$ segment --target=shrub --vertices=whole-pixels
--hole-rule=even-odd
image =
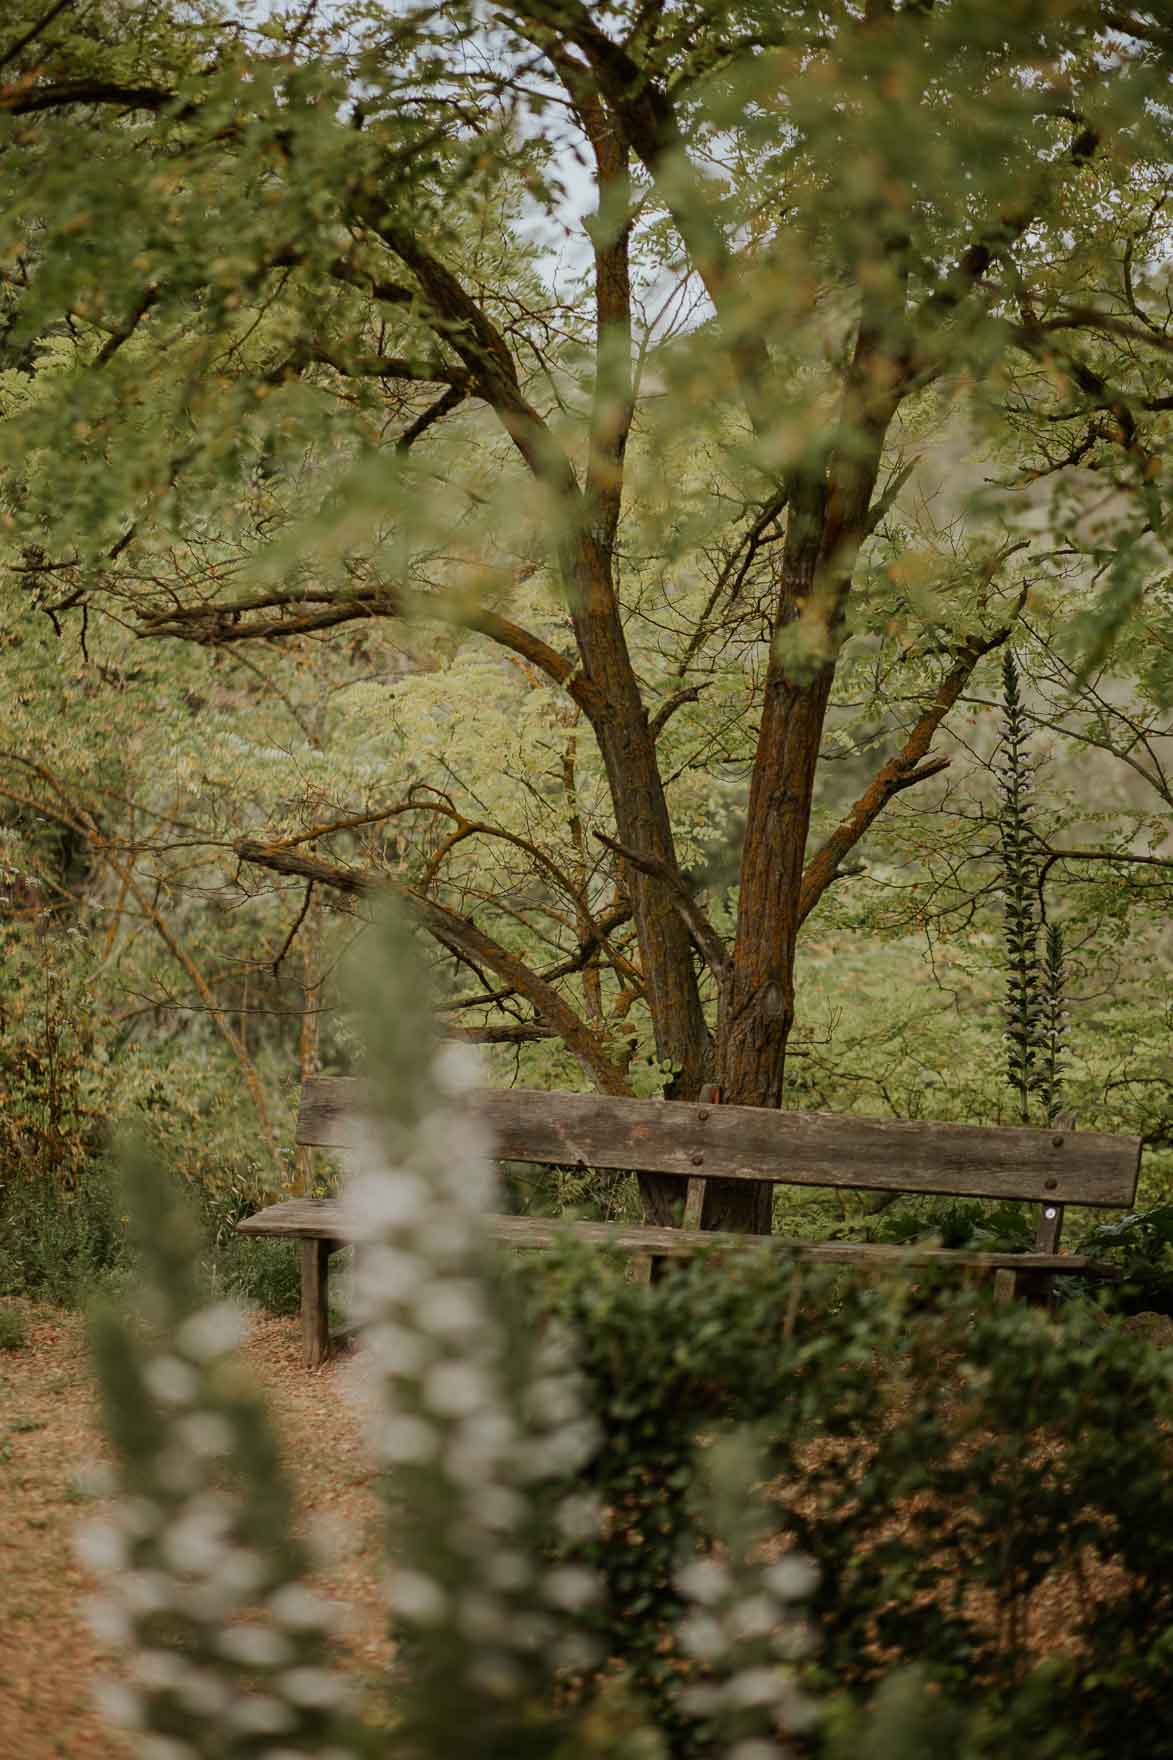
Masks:
[[[14,1308],[5,1306],[0,1308],[0,1350],[15,1352],[24,1349],[27,1343],[27,1327],[24,1316]]]

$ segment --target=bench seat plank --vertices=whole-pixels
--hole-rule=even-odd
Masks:
[[[670,1101],[644,1100],[521,1089],[478,1089],[467,1100],[493,1133],[500,1159],[574,1167],[837,1188],[1014,1199],[1123,1209],[1133,1202],[1140,1165],[1141,1139],[1051,1127],[993,1127]],[[363,1086],[356,1078],[318,1078],[304,1086],[296,1140],[303,1145],[339,1148],[354,1146],[362,1126]]]
[[[921,1246],[897,1246],[838,1241],[813,1243],[791,1241],[781,1237],[687,1231],[633,1224],[582,1222],[527,1217],[488,1216],[485,1221],[494,1240],[517,1249],[543,1249],[565,1238],[652,1257],[681,1258],[706,1250],[739,1251],[751,1246],[788,1253],[807,1261],[881,1268],[952,1266],[984,1271],[1007,1270],[1074,1274],[1092,1272],[1099,1276],[1113,1275],[1110,1269],[1080,1255],[979,1252]],[[236,1224],[240,1234],[306,1241],[316,1239],[345,1244],[361,1233],[342,1199],[294,1199],[271,1207]]]

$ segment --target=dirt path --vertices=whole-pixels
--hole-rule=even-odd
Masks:
[[[86,1628],[77,1608],[95,1584],[73,1558],[71,1540],[78,1521],[99,1508],[78,1485],[84,1465],[104,1457],[81,1317],[6,1300],[26,1317],[29,1341],[18,1351],[0,1351],[0,1752],[6,1760],[126,1760],[129,1748],[101,1722],[90,1702],[90,1684],[110,1660]],[[297,1321],[261,1317],[253,1320],[245,1352],[281,1430],[300,1493],[302,1524],[323,1524],[341,1541],[338,1561],[317,1585],[350,1610],[352,1623],[344,1645],[347,1663],[365,1682],[376,1683],[390,1656],[377,1578],[382,1518],[352,1409],[340,1391],[345,1362],[309,1375],[301,1365]]]

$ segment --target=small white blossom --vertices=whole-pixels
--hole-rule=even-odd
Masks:
[[[434,1459],[439,1449],[439,1437],[434,1427],[419,1417],[408,1414],[391,1416],[381,1427],[377,1439],[378,1451],[383,1460],[392,1465],[418,1464]]]
[[[601,1658],[600,1647],[585,1634],[571,1631],[561,1636],[552,1647],[553,1659],[558,1666],[573,1671],[587,1670],[597,1666]]]
[[[199,1378],[192,1366],[174,1355],[164,1355],[150,1360],[144,1367],[143,1378],[152,1397],[162,1404],[176,1406],[191,1404],[196,1398],[199,1391]]]
[[[506,1619],[505,1608],[499,1600],[476,1590],[469,1590],[460,1597],[457,1604],[457,1622],[461,1631],[473,1642],[487,1642],[499,1637],[505,1625]]]
[[[187,1743],[172,1737],[154,1734],[141,1737],[137,1746],[138,1760],[199,1760],[198,1750]]]
[[[438,1085],[454,1096],[459,1095],[481,1083],[484,1078],[483,1059],[473,1045],[449,1040],[438,1049],[434,1063],[434,1072]]]
[[[75,1533],[73,1547],[75,1555],[80,1563],[100,1574],[107,1574],[121,1569],[126,1564],[127,1552],[124,1535],[108,1521],[94,1520],[80,1526]]]
[[[469,1677],[473,1684],[497,1699],[508,1699],[516,1697],[524,1687],[524,1676],[509,1656],[498,1651],[479,1655],[469,1669]]]
[[[427,1187],[415,1173],[402,1169],[363,1172],[352,1179],[347,1188],[346,1208],[360,1224],[365,1235],[373,1236],[417,1222],[425,1214],[429,1201]]]
[[[219,1633],[216,1641],[218,1650],[228,1659],[247,1667],[268,1667],[279,1666],[290,1659],[292,1652],[288,1639],[266,1626],[243,1624],[227,1627]]]
[[[333,1604],[301,1583],[289,1583],[284,1585],[269,1598],[268,1607],[274,1619],[291,1630],[311,1630],[315,1628],[330,1628],[334,1623],[337,1611]]]
[[[763,1575],[763,1580],[768,1590],[783,1601],[799,1601],[807,1599],[817,1587],[820,1579],[819,1569],[811,1560],[796,1554],[788,1554],[767,1568]]]
[[[364,1343],[382,1373],[406,1378],[416,1375],[434,1355],[436,1349],[429,1340],[401,1326],[387,1322],[370,1327],[364,1334]]]
[[[348,1697],[347,1683],[325,1668],[304,1666],[288,1670],[281,1675],[278,1683],[288,1699],[295,1704],[312,1709],[328,1709],[340,1707]]]
[[[242,1597],[253,1593],[265,1581],[266,1565],[260,1554],[252,1549],[234,1544],[224,1553],[219,1562],[217,1573],[218,1580],[230,1593]]]
[[[219,1676],[211,1670],[191,1668],[177,1688],[178,1697],[186,1708],[202,1718],[216,1717],[223,1713],[229,1701],[230,1696],[227,1688]]]
[[[110,1598],[94,1596],[83,1603],[86,1622],[94,1636],[102,1643],[114,1646],[126,1646],[131,1642],[134,1628],[123,1606]]]
[[[183,1322],[176,1335],[177,1348],[195,1363],[202,1364],[233,1351],[243,1340],[246,1330],[246,1317],[235,1302],[223,1301],[202,1309]]]
[[[676,1581],[679,1588],[688,1598],[707,1606],[716,1604],[730,1591],[731,1579],[727,1568],[716,1559],[697,1559],[684,1566],[678,1573]]]
[[[93,1687],[93,1698],[97,1709],[106,1720],[118,1728],[131,1729],[140,1729],[143,1723],[144,1709],[141,1696],[124,1683],[108,1680],[97,1680]]]
[[[730,1619],[733,1632],[738,1639],[749,1639],[767,1636],[779,1621],[779,1610],[775,1601],[767,1594],[756,1594],[740,1600],[731,1611]]]
[[[437,1625],[443,1618],[447,1609],[448,1597],[441,1585],[422,1573],[406,1569],[397,1569],[389,1576],[388,1595],[394,1611],[423,1625]]]
[[[589,1494],[574,1493],[563,1499],[558,1506],[556,1520],[559,1531],[565,1539],[572,1542],[587,1540],[597,1533],[601,1517],[599,1500]]]
[[[74,1488],[79,1495],[92,1498],[102,1498],[112,1496],[117,1488],[117,1476],[113,1468],[107,1463],[95,1460],[85,1463],[74,1475],[72,1483]]]
[[[485,1486],[478,1501],[478,1515],[486,1527],[503,1533],[519,1526],[525,1515],[526,1505],[518,1493],[502,1485]]]
[[[166,1650],[142,1649],[135,1655],[132,1665],[133,1677],[138,1684],[150,1691],[160,1692],[172,1690],[180,1683],[187,1671],[187,1664],[175,1652]]]
[[[233,1433],[226,1419],[213,1412],[197,1411],[185,1415],[175,1424],[174,1431],[177,1438],[193,1455],[203,1459],[214,1459],[229,1456],[233,1447]]]
[[[541,1585],[544,1599],[550,1604],[570,1612],[579,1612],[597,1600],[599,1595],[599,1585],[595,1576],[586,1569],[570,1566],[564,1566],[549,1572],[543,1579]]]
[[[725,1693],[728,1703],[738,1708],[746,1708],[773,1704],[788,1693],[789,1681],[778,1669],[767,1667],[745,1669],[728,1682]]]
[[[139,1570],[120,1573],[115,1586],[115,1591],[129,1612],[142,1616],[164,1611],[174,1607],[176,1600],[176,1590],[172,1579],[161,1571]]]
[[[522,1589],[531,1581],[533,1574],[530,1562],[522,1553],[511,1550],[502,1550],[493,1554],[486,1563],[485,1575],[492,1588],[510,1593]]]
[[[709,1662],[714,1662],[724,1655],[728,1646],[728,1640],[720,1624],[711,1614],[697,1612],[682,1621],[679,1628],[680,1641],[686,1653],[695,1658]]]
[[[492,1391],[483,1373],[472,1364],[462,1361],[444,1361],[427,1370],[421,1381],[421,1393],[426,1404],[441,1416],[462,1417],[482,1409],[489,1403]]]
[[[470,1278],[448,1278],[426,1287],[419,1294],[413,1303],[416,1320],[425,1333],[435,1337],[459,1339],[474,1336],[486,1326],[487,1316],[479,1288]]]

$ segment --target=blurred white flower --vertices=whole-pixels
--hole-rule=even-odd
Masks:
[[[455,1041],[448,1041],[440,1046],[435,1058],[434,1069],[437,1084],[451,1094],[458,1095],[482,1083],[485,1077],[481,1055],[472,1045]]]
[[[808,1558],[792,1553],[785,1556],[767,1568],[763,1574],[763,1580],[768,1590],[783,1601],[798,1601],[807,1599],[818,1586],[820,1575],[818,1567]]]
[[[288,1661],[292,1654],[291,1645],[286,1637],[266,1626],[243,1624],[227,1627],[217,1635],[216,1647],[226,1659],[248,1667],[277,1667]]]
[[[707,1613],[696,1612],[682,1620],[679,1627],[679,1636],[682,1646],[687,1654],[700,1660],[714,1662],[724,1655],[728,1646],[728,1640],[719,1622]]]
[[[201,1364],[223,1355],[236,1348],[243,1340],[247,1327],[246,1316],[235,1302],[221,1301],[200,1310],[183,1322],[176,1334],[176,1347],[195,1363]]]
[[[143,1378],[152,1397],[162,1404],[177,1406],[191,1404],[197,1397],[199,1390],[199,1377],[190,1364],[175,1356],[168,1354],[148,1360],[143,1371]]]
[[[387,1593],[393,1611],[422,1625],[437,1625],[447,1612],[448,1598],[442,1586],[423,1573],[407,1569],[397,1569],[389,1575]]]
[[[423,1331],[435,1337],[459,1339],[474,1336],[485,1328],[487,1321],[486,1309],[479,1286],[470,1278],[447,1278],[424,1288],[415,1299],[413,1304],[416,1321]]]
[[[787,1678],[780,1670],[766,1666],[746,1669],[732,1677],[726,1686],[724,1696],[729,1704],[738,1708],[770,1705],[777,1702],[788,1694],[790,1684]]]
[[[112,1599],[96,1596],[87,1599],[83,1604],[84,1617],[91,1632],[101,1643],[113,1646],[124,1646],[130,1643],[134,1628],[125,1608]]]
[[[492,1395],[492,1390],[483,1373],[475,1364],[460,1360],[448,1360],[430,1367],[421,1378],[421,1395],[431,1410],[443,1416],[462,1417],[478,1411],[488,1405]]]
[[[314,1628],[329,1628],[334,1622],[337,1611],[332,1603],[299,1582],[292,1582],[282,1586],[269,1598],[268,1607],[274,1619],[291,1630],[310,1630]]]
[[[175,1423],[175,1433],[179,1441],[194,1455],[203,1459],[220,1458],[229,1455],[233,1446],[233,1433],[226,1419],[213,1412],[197,1411],[185,1415]]]
[[[469,1679],[478,1687],[496,1699],[515,1698],[524,1686],[524,1677],[517,1666],[507,1654],[499,1652],[489,1652],[478,1655],[469,1670]]]
[[[105,1574],[121,1569],[127,1561],[127,1551],[124,1536],[110,1521],[92,1520],[78,1527],[74,1535],[73,1550],[78,1561],[95,1572]]]
[[[600,1586],[597,1579],[593,1573],[581,1567],[563,1566],[548,1573],[542,1580],[541,1587],[544,1598],[549,1604],[571,1612],[579,1612],[598,1599]]]
[[[280,1675],[278,1683],[287,1698],[295,1704],[313,1709],[330,1709],[340,1707],[348,1697],[347,1684],[337,1675],[324,1668],[308,1666],[291,1668]]]
[[[381,1167],[373,1156],[365,1170],[351,1178],[346,1191],[346,1208],[366,1237],[373,1237],[418,1221],[425,1213],[429,1203],[428,1189],[419,1175],[406,1169]]]
[[[109,1722],[118,1728],[131,1729],[141,1729],[144,1716],[144,1709],[141,1696],[124,1683],[110,1680],[97,1680],[93,1686],[93,1700],[100,1714]]]
[[[731,1579],[727,1568],[715,1559],[706,1558],[691,1561],[678,1572],[676,1582],[680,1591],[690,1599],[704,1605],[713,1605],[722,1599],[731,1589]]]
[[[388,1418],[380,1428],[377,1439],[378,1451],[383,1460],[390,1464],[419,1464],[435,1458],[439,1448],[439,1437],[434,1427],[418,1417],[408,1414],[400,1414]]]
[[[749,1639],[767,1636],[779,1622],[780,1611],[776,1602],[769,1595],[759,1593],[740,1600],[730,1611],[730,1622],[733,1633],[738,1639]]]
[[[132,1663],[132,1674],[135,1682],[150,1691],[167,1691],[175,1688],[187,1673],[187,1663],[173,1651],[150,1649],[142,1649],[137,1652]]]
[[[415,1376],[434,1357],[436,1348],[431,1341],[400,1325],[384,1322],[370,1327],[364,1334],[364,1343],[379,1371],[384,1374],[404,1378]]]

